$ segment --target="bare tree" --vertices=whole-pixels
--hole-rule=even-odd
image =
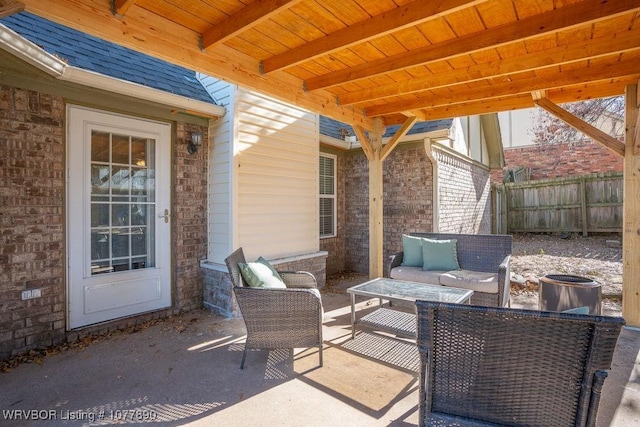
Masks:
[[[562,107],[574,115],[606,132],[615,137],[620,137],[624,130],[624,115],[625,101],[623,96],[618,97],[595,99],[561,105]],[[585,138],[583,134],[563,121],[539,108],[534,115],[534,124],[531,131],[535,144],[546,145],[561,144],[565,143],[574,144],[580,143]]]

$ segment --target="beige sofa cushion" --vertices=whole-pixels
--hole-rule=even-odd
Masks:
[[[478,292],[494,294],[498,294],[498,280],[497,273],[492,273],[463,270],[451,270],[440,275],[440,284],[446,286],[468,289]]]
[[[395,279],[415,282],[440,285],[440,275],[446,272],[442,271],[423,271],[422,267],[404,266],[397,267],[394,267],[390,272],[390,278]]]

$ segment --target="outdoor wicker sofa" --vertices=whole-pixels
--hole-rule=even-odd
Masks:
[[[504,307],[510,305],[510,263],[512,248],[512,235],[489,235],[421,232],[412,232],[408,236],[439,240],[448,240],[455,239],[457,243],[457,259],[460,269],[428,271],[421,266],[407,266],[404,262],[404,251],[390,255],[385,273],[386,277],[402,280],[470,289],[474,291],[470,303],[475,305]]]
[[[242,249],[240,247],[225,259],[233,286],[233,290],[247,329],[247,337],[240,368],[243,369],[248,349],[287,349],[307,347],[319,347],[319,365],[323,366],[323,343],[322,326],[323,308],[315,277],[309,272],[278,272],[287,288],[282,289],[268,288],[260,288],[244,286],[239,263],[247,263]]]
[[[595,426],[601,390],[611,364],[616,343],[624,322],[623,318],[476,306],[420,301],[416,301],[417,315],[417,341],[421,364],[419,398],[420,426],[470,425],[545,426]]]

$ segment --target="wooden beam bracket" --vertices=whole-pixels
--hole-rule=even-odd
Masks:
[[[399,143],[401,138],[404,137],[413,126],[418,118],[415,116],[409,117],[393,136],[381,150],[380,159],[384,161],[388,157],[392,151]]]
[[[15,1],[0,1],[0,18],[2,18],[16,14],[21,12],[25,10],[25,4]]]
[[[111,0],[111,11],[114,16],[118,18],[123,18],[132,5],[135,4],[136,0]]]
[[[542,94],[533,95],[535,104],[558,118],[596,141],[620,156],[625,156],[625,144],[572,114],[545,98],[535,99]]]

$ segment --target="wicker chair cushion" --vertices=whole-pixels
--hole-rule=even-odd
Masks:
[[[494,294],[497,294],[499,289],[497,273],[490,273],[465,270],[453,270],[440,275],[440,285],[468,289],[478,292]]]
[[[455,239],[435,240],[423,238],[422,241],[423,265],[423,270],[429,271],[434,270],[443,271],[456,270],[460,269],[458,262],[457,251],[457,240]]]
[[[440,275],[446,271],[424,271],[421,267],[399,266],[391,269],[390,276],[391,278],[401,280],[424,283],[435,284],[440,284]]]
[[[286,286],[278,274],[273,268],[263,262],[257,261],[256,262],[244,263],[237,263],[244,281],[249,287],[270,288],[286,288]]]
[[[403,249],[404,254],[403,257],[402,265],[406,266],[421,267],[423,266],[423,258],[422,239],[418,237],[414,237],[406,235],[402,235]]]

